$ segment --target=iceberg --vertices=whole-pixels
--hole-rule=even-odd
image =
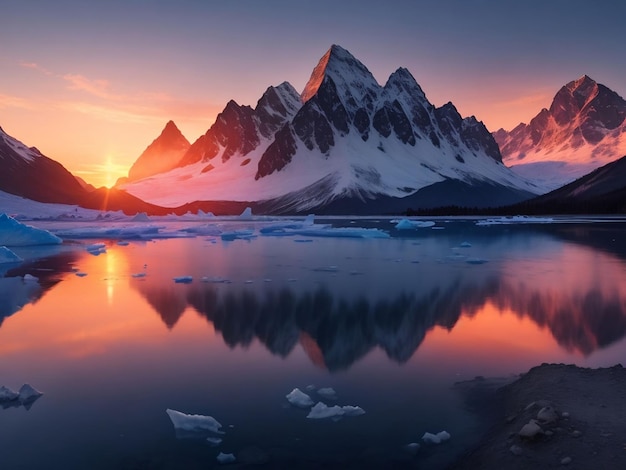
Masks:
[[[0,246],[0,264],[11,263],[19,263],[24,260],[21,258],[12,251],[5,246]]]
[[[322,419],[331,418],[338,419],[344,416],[357,416],[365,414],[365,412],[361,407],[348,405],[344,406],[335,405],[331,407],[328,406],[322,402],[318,402],[311,410],[307,416],[310,419]]]
[[[390,234],[380,229],[372,228],[358,228],[340,227],[334,228],[327,226],[311,226],[313,227],[293,230],[289,233],[309,237],[319,237],[342,238],[390,238]]]
[[[151,220],[149,216],[148,216],[146,212],[139,212],[141,213],[137,213],[131,220],[131,221],[136,222],[148,222]]]
[[[189,431],[195,432],[200,431],[207,431],[218,434],[224,434],[224,432],[219,429],[223,426],[211,416],[197,415],[191,415],[170,409],[165,410],[176,430]]]
[[[242,213],[240,214],[238,218],[241,220],[251,220],[252,218],[252,210],[250,207],[246,207]]]
[[[450,434],[446,431],[442,431],[436,434],[433,434],[429,432],[425,432],[423,436],[422,435],[422,440],[427,443],[435,444],[439,444],[446,441],[450,439]]]
[[[479,226],[502,225],[511,224],[520,224],[541,223],[541,224],[554,222],[553,218],[532,217],[524,216],[513,216],[511,217],[505,217],[486,219],[477,221],[475,225]]]
[[[433,227],[435,224],[435,222],[429,221],[419,221],[406,219],[402,219],[396,222],[395,228],[398,230],[411,230],[420,228],[424,228]]]
[[[62,239],[46,230],[36,228],[19,222],[6,214],[2,213],[0,216],[0,245],[7,247],[43,245],[54,245],[62,243]]]
[[[344,412],[342,407],[337,405],[330,407],[322,402],[318,402],[315,406],[312,407],[307,417],[309,419],[318,419],[335,418],[343,416]]]
[[[334,389],[330,387],[323,387],[325,388],[320,388],[317,392],[319,395],[325,398],[330,399],[336,399],[336,393]]]
[[[36,277],[30,274],[25,274],[23,277],[24,282],[38,282],[39,279]]]
[[[5,386],[1,386],[0,389],[0,403],[16,400],[19,396],[19,393],[12,390]]]
[[[23,404],[31,403],[43,395],[43,393],[37,390],[29,384],[23,384],[19,391],[19,401]]]
[[[290,393],[285,396],[291,405],[302,408],[306,408],[311,407],[314,403],[308,394],[304,393],[299,388],[294,388]]]
[[[95,256],[97,256],[101,254],[106,253],[106,245],[103,243],[97,243],[95,244],[87,245],[85,249],[86,249],[86,251]]]
[[[216,457],[217,461],[221,464],[225,464],[232,463],[236,461],[234,454],[230,453],[224,453],[220,452]]]
[[[242,239],[247,240],[251,239],[255,237],[253,230],[246,229],[237,230],[224,232],[220,236],[223,241],[232,241],[238,239]]]

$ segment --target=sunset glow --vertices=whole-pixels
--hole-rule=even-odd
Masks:
[[[266,87],[288,81],[301,92],[316,63],[332,43],[341,44],[366,63],[380,84],[398,67],[407,67],[436,107],[451,100],[463,115],[474,115],[491,129],[510,128],[533,117],[541,108],[547,107],[558,88],[585,73],[625,96],[624,65],[620,60],[623,29],[618,19],[626,15],[622,3],[612,5],[612,14],[583,7],[586,2],[529,2],[513,5],[490,1],[477,5],[449,0],[428,5],[400,0],[387,3],[361,1],[358,10],[329,0],[303,5],[274,0],[262,4],[247,0],[236,5],[188,1],[176,3],[155,2],[148,13],[141,2],[96,2],[88,5],[72,0],[33,6],[31,0],[3,5],[1,39],[0,127],[29,146],[34,146],[95,186],[111,186],[118,176],[122,176],[171,118],[191,142],[206,132],[230,98],[253,107]]]

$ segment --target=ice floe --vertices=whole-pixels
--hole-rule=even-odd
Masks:
[[[361,407],[348,405],[344,406],[334,405],[330,407],[322,402],[319,402],[313,406],[307,416],[310,419],[325,419],[330,418],[337,419],[346,416],[358,416],[364,414],[365,412]]]
[[[5,246],[0,246],[0,264],[19,263],[24,260],[16,254]]]
[[[53,245],[62,243],[62,239],[48,231],[30,226],[26,225],[3,213],[0,216],[0,246],[11,247],[41,245]]]
[[[23,280],[26,282],[38,282],[39,279],[36,277],[30,274],[26,274],[23,276]]]
[[[230,453],[224,453],[220,452],[216,457],[217,461],[221,464],[225,464],[232,463],[236,461],[234,454]]]
[[[422,437],[422,440],[427,443],[435,444],[439,444],[446,441],[450,439],[450,434],[445,430],[435,434],[426,431]]]
[[[285,396],[291,405],[302,408],[306,408],[311,407],[314,403],[310,396],[302,391],[298,388],[294,388],[290,393]]]
[[[95,243],[97,244],[92,244],[88,245],[85,247],[86,251],[93,255],[97,256],[101,254],[106,253],[106,245],[103,243]]]
[[[219,284],[221,283],[226,284],[230,284],[232,281],[226,278],[217,276],[215,277],[205,276],[201,278],[201,282],[206,283],[214,283]]]
[[[222,439],[217,437],[207,437],[206,440],[210,444],[215,446],[220,444],[222,443]]]
[[[472,244],[466,241],[462,242],[459,246],[463,248],[467,248],[472,247]]]
[[[189,275],[186,275],[182,276],[178,276],[173,278],[174,282],[177,283],[189,284],[190,283],[193,281],[193,277]]]
[[[75,272],[75,275],[79,277],[86,277],[87,275],[87,273],[85,272],[84,272],[79,271]]]
[[[192,414],[187,414],[171,409],[165,409],[175,429],[185,431],[195,432],[206,431],[218,434],[224,434],[224,432],[220,430],[223,426],[216,419],[211,416]]]
[[[249,240],[256,237],[253,230],[249,229],[241,229],[239,230],[228,231],[221,233],[220,238],[224,241],[233,241],[237,239]]]
[[[418,452],[420,448],[420,444],[418,443],[410,443],[406,445],[405,448],[408,452],[414,455]]]
[[[506,217],[494,218],[479,220],[476,223],[477,226],[504,225],[502,224],[532,224],[530,223],[538,224],[553,223],[555,219],[551,218],[538,217],[518,216],[514,216],[510,217]]]
[[[318,395],[322,396],[323,398],[330,399],[336,399],[337,397],[336,392],[333,388],[329,387],[324,387],[317,390]]]
[[[435,222],[429,221],[421,221],[406,219],[401,219],[398,221],[391,221],[396,223],[395,228],[397,230],[412,230],[420,228],[427,228],[435,226]]]
[[[477,265],[484,264],[488,262],[488,260],[480,258],[468,258],[465,262],[469,264]]]

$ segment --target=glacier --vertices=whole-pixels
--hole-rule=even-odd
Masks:
[[[11,247],[18,247],[38,245],[53,245],[62,243],[62,239],[46,230],[41,229],[28,225],[22,223],[4,213],[0,214],[0,246]]]

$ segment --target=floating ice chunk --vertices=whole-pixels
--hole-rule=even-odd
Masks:
[[[433,227],[435,224],[435,222],[429,221],[420,221],[405,219],[401,219],[396,223],[395,228],[398,230],[411,230],[420,228],[424,228]]]
[[[223,426],[216,419],[211,416],[197,415],[191,415],[170,409],[166,409],[166,412],[170,418],[175,429],[187,431],[209,431],[218,434],[224,434],[224,432],[219,429]]]
[[[21,262],[24,260],[12,251],[5,246],[0,246],[0,264],[17,263]]]
[[[405,448],[408,452],[414,455],[418,452],[420,448],[420,444],[418,443],[410,443],[406,445]]]
[[[106,245],[103,243],[99,243],[95,244],[88,245],[84,248],[91,254],[97,256],[101,254],[106,252]]]
[[[228,284],[232,282],[232,281],[226,278],[220,277],[209,277],[205,276],[201,278],[201,281],[205,283],[223,283]]]
[[[432,229],[430,230],[444,230],[445,228],[446,227],[434,226],[430,228]]]
[[[79,277],[86,277],[87,275],[87,273],[86,272],[82,272],[78,271],[79,272],[75,272],[75,275]]]
[[[131,274],[131,277],[136,278],[142,278],[146,276],[146,273],[144,272],[138,272],[140,273],[135,273]]]
[[[239,219],[244,220],[248,220],[252,219],[252,210],[250,207],[246,207],[243,212],[239,215]]]
[[[245,280],[244,283],[247,284],[253,284],[254,282],[254,280]]]
[[[344,415],[344,411],[342,407],[337,405],[330,407],[322,402],[319,402],[313,406],[306,418],[313,419],[323,419],[336,417],[340,417]]]
[[[366,413],[361,407],[353,406],[348,405],[344,406],[335,405],[330,407],[322,402],[319,402],[313,406],[307,417],[310,419],[321,419],[332,418],[337,419],[346,416],[358,416]]]
[[[330,387],[323,387],[325,388],[320,388],[317,392],[319,395],[327,399],[336,399],[336,393],[334,389]]]
[[[387,232],[374,228],[358,228],[342,227],[334,228],[327,226],[315,227],[317,226],[312,226],[309,228],[305,228],[292,231],[294,235],[298,235],[312,237],[348,238],[390,238],[390,236]]]
[[[22,404],[32,402],[37,399],[43,395],[43,393],[37,390],[29,384],[23,384],[19,391],[19,399]]]
[[[193,277],[189,275],[184,275],[186,276],[178,276],[173,278],[174,282],[177,283],[181,283],[188,284],[192,282],[193,281]]]
[[[208,442],[213,445],[219,445],[222,441],[222,439],[217,437],[211,437],[211,436],[206,438],[207,442]]]
[[[304,393],[299,388],[294,388],[290,393],[285,396],[291,405],[302,408],[306,408],[311,407],[314,403],[308,394]]]
[[[19,397],[19,393],[12,390],[5,386],[1,386],[3,387],[0,387],[0,403],[8,401],[12,401],[17,399]]]
[[[120,246],[128,246],[130,243],[129,242],[124,240],[121,240],[117,242],[117,245]]]
[[[314,241],[311,239],[294,239],[293,241],[297,243],[310,243]]]
[[[151,220],[149,216],[148,216],[146,212],[139,212],[141,213],[137,213],[131,220],[131,221],[136,222],[148,222]]]
[[[433,434],[429,432],[425,432],[421,439],[425,442],[435,444],[439,444],[446,441],[450,439],[450,435],[447,431],[442,431],[436,434]]]
[[[251,239],[255,237],[253,230],[246,229],[237,230],[224,232],[220,236],[223,241],[232,241],[238,239],[242,239],[247,240]]]
[[[224,453],[220,452],[216,457],[217,461],[221,464],[225,464],[232,463],[236,461],[234,454],[230,453]]]
[[[480,258],[468,258],[466,261],[466,263],[475,265],[484,264],[488,262],[488,260]]]
[[[365,414],[365,412],[361,407],[357,406],[346,405],[342,407],[342,408],[344,416],[359,416]]]
[[[463,248],[467,248],[472,247],[472,244],[466,241],[462,242],[459,246]]]
[[[530,217],[526,216],[513,216],[511,217],[505,217],[486,219],[477,221],[476,224],[478,226],[484,226],[509,224],[513,224],[546,223],[550,223],[555,222],[553,218]]]
[[[30,274],[25,274],[23,278],[25,282],[38,282],[39,279],[36,277]]]
[[[62,239],[45,230],[26,225],[3,213],[0,216],[0,245],[7,247],[58,244],[62,244]]]
[[[310,392],[313,391],[315,391],[316,387],[314,386],[316,385],[310,384],[306,386],[305,389]]]

